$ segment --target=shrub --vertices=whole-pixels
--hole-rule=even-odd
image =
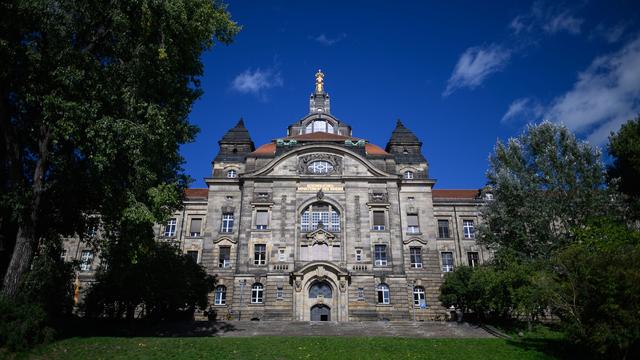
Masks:
[[[39,344],[49,342],[53,339],[55,333],[53,329],[47,326],[47,315],[43,308],[38,304],[17,302],[0,296],[0,347],[6,347],[10,350],[24,350]]]

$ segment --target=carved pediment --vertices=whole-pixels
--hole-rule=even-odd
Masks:
[[[338,174],[342,174],[342,158],[336,155],[324,153],[316,153],[300,156],[298,159],[298,173],[301,174],[324,175]],[[330,164],[332,166],[324,171],[318,171],[314,172],[310,167],[315,161],[324,161]]]
[[[369,193],[369,203],[374,203],[385,204],[389,202],[388,192],[371,192],[373,193]]]
[[[327,244],[334,239],[335,239],[335,235],[330,232],[327,231],[322,228],[320,228],[316,230],[307,234],[306,237],[310,240],[312,244]]]

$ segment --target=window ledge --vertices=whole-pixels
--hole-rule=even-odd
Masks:
[[[421,232],[406,232],[406,235],[413,235],[417,236],[422,235],[424,234]]]

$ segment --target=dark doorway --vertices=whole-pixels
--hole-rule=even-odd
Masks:
[[[330,321],[331,319],[331,312],[329,307],[325,305],[316,305],[311,308],[311,321]]]

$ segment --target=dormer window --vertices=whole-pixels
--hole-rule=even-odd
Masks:
[[[306,126],[305,133],[324,132],[330,133],[334,133],[334,128],[329,122],[322,120],[317,120],[311,122]]]
[[[414,173],[411,171],[405,171],[403,176],[405,180],[406,179],[414,179]]]
[[[227,178],[236,178],[237,176],[237,171],[235,170],[228,170],[226,174]]]

